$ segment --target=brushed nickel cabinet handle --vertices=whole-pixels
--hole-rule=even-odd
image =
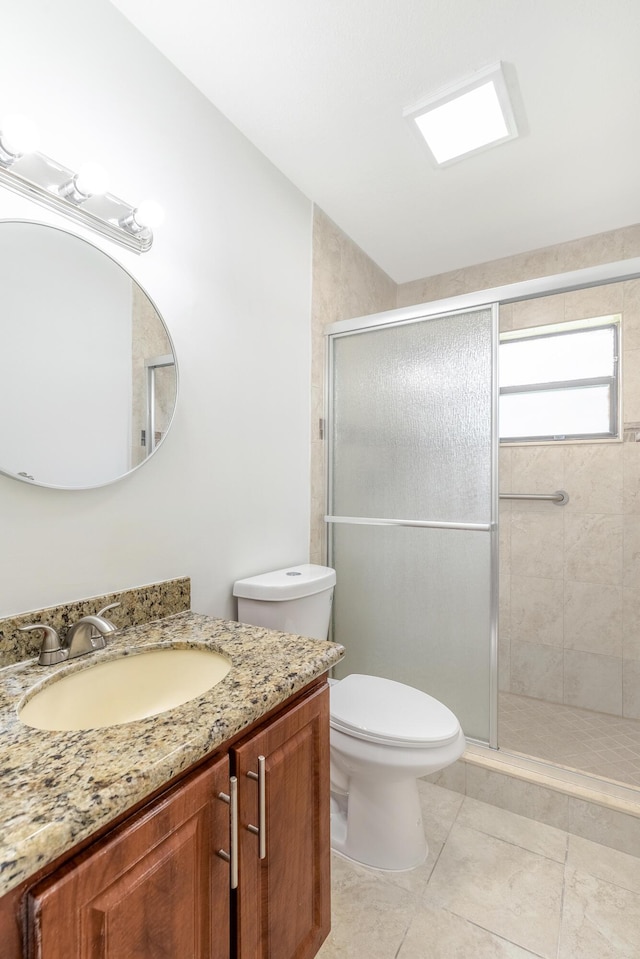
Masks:
[[[238,788],[237,777],[231,776],[229,781],[230,785],[230,791],[228,795],[222,792],[217,795],[219,799],[230,805],[230,852],[228,853],[222,849],[217,850],[217,855],[230,864],[230,885],[231,889],[236,889],[238,885]]]
[[[247,777],[258,782],[259,802],[259,826],[249,824],[246,829],[259,836],[259,859],[266,859],[266,761],[264,756],[258,756],[258,772],[247,771]]]

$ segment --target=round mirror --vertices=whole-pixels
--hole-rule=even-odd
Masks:
[[[0,354],[0,472],[35,485],[68,489],[91,488],[111,483],[140,466],[156,450],[170,427],[177,396],[177,364],[170,335],[153,302],[122,266],[92,244],[68,232],[43,224],[25,221],[0,221],[0,291],[2,306],[2,347]]]

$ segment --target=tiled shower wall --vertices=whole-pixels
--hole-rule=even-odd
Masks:
[[[560,507],[548,502],[502,501],[500,510],[501,548],[500,688],[530,697],[640,719],[640,446],[634,429],[628,429],[625,442],[503,446],[500,451],[500,492],[550,493],[563,488],[570,496],[568,504]],[[626,425],[637,424],[640,438],[640,281],[632,281],[507,305],[500,312],[501,330],[519,329],[609,314],[622,314],[622,363],[623,419]]]

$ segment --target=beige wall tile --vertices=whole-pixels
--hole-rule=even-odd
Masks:
[[[635,856],[640,856],[640,819],[606,807],[573,797],[565,797],[567,801],[567,829],[571,833]]]
[[[565,704],[618,715],[622,714],[622,662],[620,658],[567,649],[564,653],[564,700]]]
[[[635,225],[558,245],[524,253],[440,275],[418,279],[398,286],[397,306],[411,305],[467,292],[471,292],[528,279],[571,271],[593,265],[612,262],[640,255],[640,229]]]
[[[623,344],[625,350],[640,350],[640,279],[626,281],[624,285],[623,306]]]
[[[510,640],[504,637],[501,632],[499,638],[498,661],[498,685],[501,692],[507,692],[511,691],[511,665]]]
[[[499,307],[499,329],[501,333],[512,329],[513,319],[513,304],[504,304]]]
[[[623,513],[623,469],[624,447],[631,444],[617,443],[605,444],[571,444],[564,448],[564,487],[569,495],[569,501],[563,509],[571,512],[575,511],[591,513]]]
[[[511,569],[511,544],[512,518],[511,503],[500,503],[499,514],[499,562],[501,574],[506,573]]]
[[[640,661],[636,660],[629,660],[625,659],[623,662],[623,708],[622,713],[624,717],[640,720]]]
[[[640,256],[640,224],[634,224],[618,231],[622,240],[622,247],[623,259]]]
[[[531,512],[513,511],[511,522],[511,566],[512,574],[545,578],[558,579],[562,577],[564,538],[564,528],[562,511],[548,503],[549,509],[544,512]]]
[[[564,516],[565,554],[564,571],[565,579],[575,581],[615,585],[620,582],[622,569],[623,545],[623,532],[622,517],[617,515],[590,514],[565,512]]]
[[[499,492],[513,492],[512,481],[512,472],[513,450],[510,446],[501,445],[499,449]],[[500,506],[510,506],[510,501],[504,500]],[[638,445],[640,450],[640,443]]]
[[[622,375],[623,407],[623,419],[625,423],[632,422],[640,422],[640,349],[629,350],[624,348],[623,354]]]
[[[623,507],[624,513],[631,513],[640,514],[640,442],[626,442],[622,444],[623,450]]]
[[[554,579],[511,575],[510,617],[511,628],[510,635],[513,642],[563,647],[563,583],[561,579]]]
[[[563,650],[555,647],[518,643],[511,640],[511,692],[551,702],[563,702]]]
[[[565,322],[565,312],[564,294],[556,294],[548,296],[512,303],[512,329],[524,329]]]
[[[514,844],[550,859],[564,863],[567,851],[568,837],[565,831],[549,825],[478,800],[469,796],[464,799],[457,817],[456,822]]]
[[[564,465],[565,461],[565,446],[539,446],[512,447],[512,470],[511,475],[512,491],[516,493],[532,493],[549,494],[565,487]],[[549,501],[514,501],[514,507],[521,511],[540,511],[552,515],[561,509]]]
[[[511,618],[511,578],[509,574],[505,573],[499,577],[499,632],[501,639],[507,640],[510,638]]]
[[[624,283],[616,283],[575,291],[565,294],[565,317],[566,321],[589,318],[621,313],[623,308]]]
[[[624,551],[623,555],[624,569],[624,574],[623,583],[625,587],[636,588],[640,585],[640,515],[634,514],[625,517],[624,532]]]
[[[480,800],[529,818],[563,829],[568,828],[568,807],[569,797],[565,794],[549,788],[467,763],[466,791],[468,795]]]
[[[623,588],[623,655],[625,659],[640,661],[640,588],[627,588]]]
[[[440,786],[443,788],[455,791],[464,795],[466,791],[466,786],[467,764],[459,759],[457,762],[434,774],[424,777],[424,781]]]
[[[564,644],[565,648],[622,657],[622,648],[623,599],[621,587],[570,581],[566,581],[564,591]]]

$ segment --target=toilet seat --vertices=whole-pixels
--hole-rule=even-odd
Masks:
[[[330,726],[358,739],[386,745],[413,747],[436,747],[452,743],[461,733],[459,722],[454,714],[442,703],[422,691],[401,683],[384,678],[358,674],[351,674],[330,687],[331,704],[330,713]]]

